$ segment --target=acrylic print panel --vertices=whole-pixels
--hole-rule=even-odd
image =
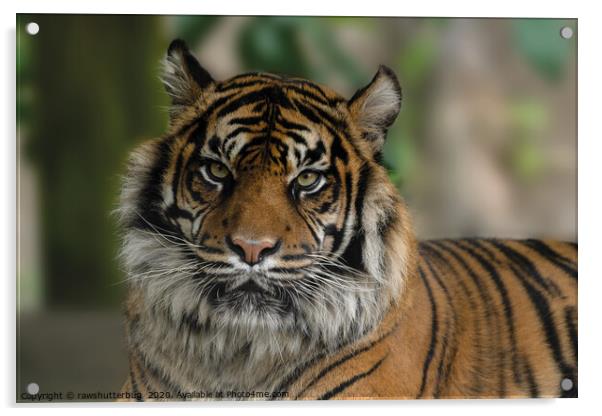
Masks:
[[[566,19],[515,19],[69,15],[18,15],[17,38],[19,184],[17,402],[117,401],[387,399],[577,397],[577,356],[576,107],[577,20]]]

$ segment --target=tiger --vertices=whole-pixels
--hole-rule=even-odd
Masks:
[[[183,40],[173,40],[165,56],[162,80],[171,101],[167,131],[162,137],[142,142],[130,155],[120,195],[118,214],[123,239],[120,253],[129,284],[124,308],[129,374],[121,392],[129,400],[295,400],[577,397],[577,244],[550,240],[477,238],[418,241],[409,212],[382,161],[386,135],[401,110],[401,87],[393,70],[381,65],[371,81],[347,100],[326,86],[297,77],[260,72],[247,73],[219,82],[199,63]]]

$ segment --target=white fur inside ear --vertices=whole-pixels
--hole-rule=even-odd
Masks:
[[[399,112],[401,105],[401,90],[396,77],[393,71],[383,66],[382,65],[370,84],[356,93],[349,103],[349,108],[352,116],[356,122],[362,134],[362,138],[367,142],[374,155],[379,153],[383,147],[387,130],[394,122]]]
[[[374,129],[382,130],[388,128],[400,110],[401,102],[401,98],[398,85],[386,75],[380,75],[369,87],[365,93],[358,109],[359,122],[365,128],[371,131]]]
[[[190,105],[197,99],[200,92],[193,79],[190,77],[185,68],[185,64],[181,53],[175,53],[171,55],[168,55],[163,59],[161,80],[163,83],[167,92],[172,99],[174,105]]]

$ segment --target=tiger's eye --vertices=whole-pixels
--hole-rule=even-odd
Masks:
[[[303,188],[308,188],[316,184],[320,178],[320,174],[316,172],[311,171],[307,171],[302,173],[297,177],[296,181],[299,186]]]
[[[217,162],[211,162],[210,166],[209,167],[209,171],[211,175],[218,179],[224,179],[229,175],[229,171],[226,166],[221,163]]]

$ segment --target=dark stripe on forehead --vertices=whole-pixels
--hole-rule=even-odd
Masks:
[[[241,90],[258,86],[262,85],[266,85],[271,81],[268,79],[254,79],[246,81],[236,82],[226,85],[219,86],[216,90],[219,92],[226,92],[236,90]]]
[[[220,146],[222,143],[218,136],[214,135],[209,139],[208,144],[209,149],[215,154],[217,155],[221,155],[222,154],[222,150]]]
[[[269,110],[265,107],[268,101],[283,107],[296,110],[307,119],[311,122],[325,127],[331,135],[342,139],[341,135],[345,135],[348,129],[345,121],[338,118],[308,101],[302,100],[302,96],[295,97],[292,103],[287,96],[274,85],[270,85],[264,88],[246,93],[243,91],[236,94],[230,94],[219,99],[208,108],[206,112],[207,118],[217,111],[217,118],[231,113],[243,106],[255,103],[255,108]],[[284,118],[278,111],[275,121],[279,125],[288,129],[303,131],[311,131],[308,127],[303,124]],[[345,152],[336,152],[340,154],[342,159],[346,159]],[[353,144],[351,143],[359,156],[360,154]]]
[[[336,103],[329,101],[327,97],[323,93],[318,95],[307,89],[301,88],[294,85],[286,84],[288,85],[283,86],[284,89],[293,91],[299,95],[306,99],[312,100],[327,107],[331,106],[336,105]]]
[[[267,110],[267,102],[265,101],[260,101],[251,108],[251,112],[254,113],[258,113],[263,112]]]
[[[345,136],[348,129],[345,121],[336,119],[322,110],[314,106],[310,106],[295,100],[296,107],[299,112],[310,121],[326,128],[329,133],[333,136],[333,146],[337,140],[341,141],[343,136]],[[348,141],[355,151],[355,152],[360,157],[360,152],[351,141]],[[342,149],[342,148],[339,142],[339,148]],[[345,152],[340,154],[342,155],[347,153]]]
[[[281,115],[278,115],[276,122],[283,127],[289,130],[296,130],[308,132],[311,130],[306,126],[289,120],[288,120]]]
[[[313,111],[323,120],[325,120],[334,128],[341,131],[346,131],[347,127],[344,121],[334,115],[329,113],[321,108],[317,106],[312,105],[308,103],[304,103],[310,106]]]
[[[322,141],[318,141],[315,148],[313,149],[308,149],[305,156],[305,161],[309,163],[314,163],[318,161],[325,155],[326,151],[326,150]]]
[[[310,107],[304,103],[297,100],[294,100],[293,102],[297,110],[306,118],[310,121],[316,124],[323,124],[323,119],[320,118],[316,112],[313,107]]]
[[[235,117],[228,121],[229,126],[230,125],[243,125],[247,126],[252,125],[256,125],[266,121],[265,120],[264,117],[260,116],[251,116],[249,117]]]
[[[273,81],[281,80],[280,76],[274,74],[264,73],[257,73],[249,73],[238,75],[224,82],[217,86],[216,90],[221,92],[222,91],[226,91],[237,88],[244,88],[250,86],[257,85],[263,83],[267,83]]]
[[[302,94],[306,95],[310,95],[316,97],[316,94],[320,96],[320,97],[315,98],[319,101],[321,101],[327,105],[335,105],[344,101],[346,101],[343,98],[335,96],[330,96],[324,91],[322,87],[317,84],[311,82],[303,79],[297,78],[292,79],[285,79],[285,87],[292,87],[296,91]]]
[[[255,103],[266,99],[266,91],[270,88],[263,88],[258,90],[247,93],[243,93],[239,96],[225,103],[223,107],[219,108],[216,116],[220,118],[232,113],[237,110],[241,107],[246,105]],[[210,115],[209,113],[206,114]]]
[[[348,153],[341,145],[344,136],[346,142],[350,145],[353,150],[358,157],[363,158],[361,153],[352,140],[349,139],[349,129],[346,121],[335,116],[309,103],[304,103],[294,99],[293,103],[299,112],[310,121],[326,128],[333,138],[333,142],[332,147],[336,146],[337,148],[333,150],[333,154],[337,154],[346,164],[348,160]]]
[[[243,106],[263,101],[267,101],[272,104],[276,104],[285,108],[292,108],[292,104],[289,99],[285,96],[281,90],[274,86],[267,86],[267,87],[246,93],[243,92],[239,97],[233,99],[218,110],[217,117],[223,117],[234,112]]]
[[[338,97],[329,97],[320,86],[309,81],[299,78],[286,78],[271,74],[259,73],[237,76],[216,87],[216,91],[221,92],[256,87],[262,85],[266,85],[270,84],[282,90],[289,89],[323,104],[327,106],[335,105],[345,100]]]
[[[237,142],[238,141],[233,140],[228,143],[228,138],[225,142],[226,145],[225,156],[228,161],[229,159],[230,161],[232,152],[236,146]]]
[[[205,110],[203,114],[190,120],[178,128],[176,132],[171,136],[172,138],[179,137],[192,127],[203,121],[205,126],[207,118],[206,115],[211,113],[217,108],[225,103],[237,95],[236,92],[232,94],[225,95],[217,99]]]
[[[252,129],[248,127],[238,127],[231,132],[227,134],[225,138],[225,142],[226,142],[242,133],[260,133],[260,131],[257,131]]]
[[[286,168],[288,159],[288,145],[280,140],[274,139],[268,136],[263,135],[254,138],[244,145],[239,154],[241,157],[238,163],[238,167],[249,163],[256,161],[259,155],[263,155],[264,162],[272,161],[285,168]],[[278,158],[274,157],[271,147],[275,147],[278,153]],[[250,158],[248,157],[254,155]]]
[[[287,81],[296,85],[301,86],[302,91],[306,91],[306,89],[310,89],[322,96],[323,98],[328,100],[329,98],[328,96],[320,86],[316,84],[306,80],[297,78],[293,78],[295,79],[291,79],[287,80]]]
[[[308,146],[308,144],[304,138],[300,135],[296,133],[293,131],[287,131],[279,129],[275,129],[275,132],[276,131],[289,138],[290,138],[297,144],[305,146]]]

